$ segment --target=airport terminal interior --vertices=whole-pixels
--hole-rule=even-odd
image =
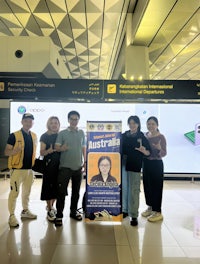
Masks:
[[[0,84],[2,79],[29,78],[38,79],[109,80],[136,81],[149,80],[162,81],[175,80],[200,80],[200,0],[33,0],[0,0]],[[66,197],[63,223],[63,227],[57,227],[47,220],[46,204],[40,198],[42,180],[41,175],[35,177],[30,197],[30,210],[38,216],[36,220],[24,220],[20,218],[22,208],[20,195],[17,201],[16,216],[19,221],[19,228],[10,228],[8,224],[8,200],[10,175],[7,169],[7,160],[4,155],[4,150],[10,130],[10,102],[17,98],[2,99],[0,93],[0,129],[1,133],[0,150],[0,263],[5,264],[11,263],[54,264],[194,264],[200,264],[200,171],[195,171],[190,161],[191,173],[182,174],[171,171],[171,174],[165,175],[162,206],[163,221],[152,223],[140,215],[146,208],[143,186],[141,177],[140,205],[139,209],[138,226],[131,226],[129,216],[119,222],[105,221],[97,221],[86,223],[83,214],[83,221],[76,221],[69,217],[70,196]],[[79,207],[81,208],[87,180],[83,179],[80,192]],[[189,156],[189,160],[193,159],[198,168],[197,156]],[[183,101],[189,104],[195,103],[198,108],[199,99],[195,101]],[[199,145],[192,150],[198,154]],[[172,144],[180,143],[178,138]],[[183,165],[187,168],[187,160]],[[69,186],[69,196],[71,192],[71,186]],[[182,164],[177,163],[181,169]],[[138,103],[135,99],[131,102]]]

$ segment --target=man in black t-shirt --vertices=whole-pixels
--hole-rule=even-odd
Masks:
[[[8,160],[8,167],[11,171],[10,176],[10,191],[8,201],[8,207],[10,215],[9,219],[9,223],[10,227],[18,227],[19,223],[15,215],[16,200],[19,194],[20,188],[21,183],[22,185],[22,205],[23,209],[21,213],[21,217],[24,218],[34,219],[38,217],[30,211],[28,207],[29,203],[29,199],[31,188],[33,181],[33,176],[32,167],[34,163],[37,143],[37,139],[36,134],[30,131],[32,127],[34,118],[32,114],[25,113],[22,118],[22,129],[13,133],[8,137],[7,144],[5,150],[5,155],[9,157]]]

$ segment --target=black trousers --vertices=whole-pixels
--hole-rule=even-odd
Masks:
[[[144,191],[146,203],[149,206],[151,206],[153,211],[161,212],[162,197],[163,189],[163,161],[161,160],[152,160],[144,159],[143,168],[143,181]]]
[[[71,169],[63,167],[59,169],[58,179],[57,186],[57,199],[56,206],[57,212],[56,217],[59,218],[63,218],[63,212],[65,205],[65,197],[67,194],[67,188],[70,180],[71,178],[72,184],[71,203],[70,208],[70,212],[74,214],[75,214],[77,209],[80,189],[82,178],[81,168],[78,170],[71,170]]]

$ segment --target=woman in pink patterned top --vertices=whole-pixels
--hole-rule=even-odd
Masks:
[[[167,155],[166,144],[166,140],[164,136],[160,132],[158,129],[158,120],[155,116],[150,116],[147,121],[147,127],[148,131],[145,136],[146,136],[150,144],[151,150],[151,154],[144,159],[143,166],[143,181],[144,191],[146,203],[148,207],[143,213],[142,211],[142,216],[147,217],[148,221],[153,222],[163,220],[163,216],[161,212],[163,185],[164,171],[162,158]]]

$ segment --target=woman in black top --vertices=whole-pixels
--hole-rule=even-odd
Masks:
[[[40,155],[43,156],[48,166],[47,166],[43,175],[42,189],[41,192],[41,200],[46,200],[47,204],[47,217],[49,221],[53,221],[55,218],[55,210],[53,207],[53,205],[56,199],[57,178],[58,172],[59,167],[60,153],[55,150],[54,147],[55,142],[60,128],[60,122],[58,118],[59,117],[53,116],[48,119],[47,124],[47,131],[41,136],[40,141]]]
[[[124,169],[122,169],[122,209],[124,217],[128,215],[131,217],[130,224],[134,226],[138,225],[138,220],[137,222],[139,204],[140,184],[141,171],[143,159],[144,156],[148,156],[150,153],[150,147],[148,141],[140,130],[141,126],[140,124],[140,120],[138,116],[130,116],[128,119],[128,123],[130,130],[129,130],[122,134],[122,168],[124,165]]]

